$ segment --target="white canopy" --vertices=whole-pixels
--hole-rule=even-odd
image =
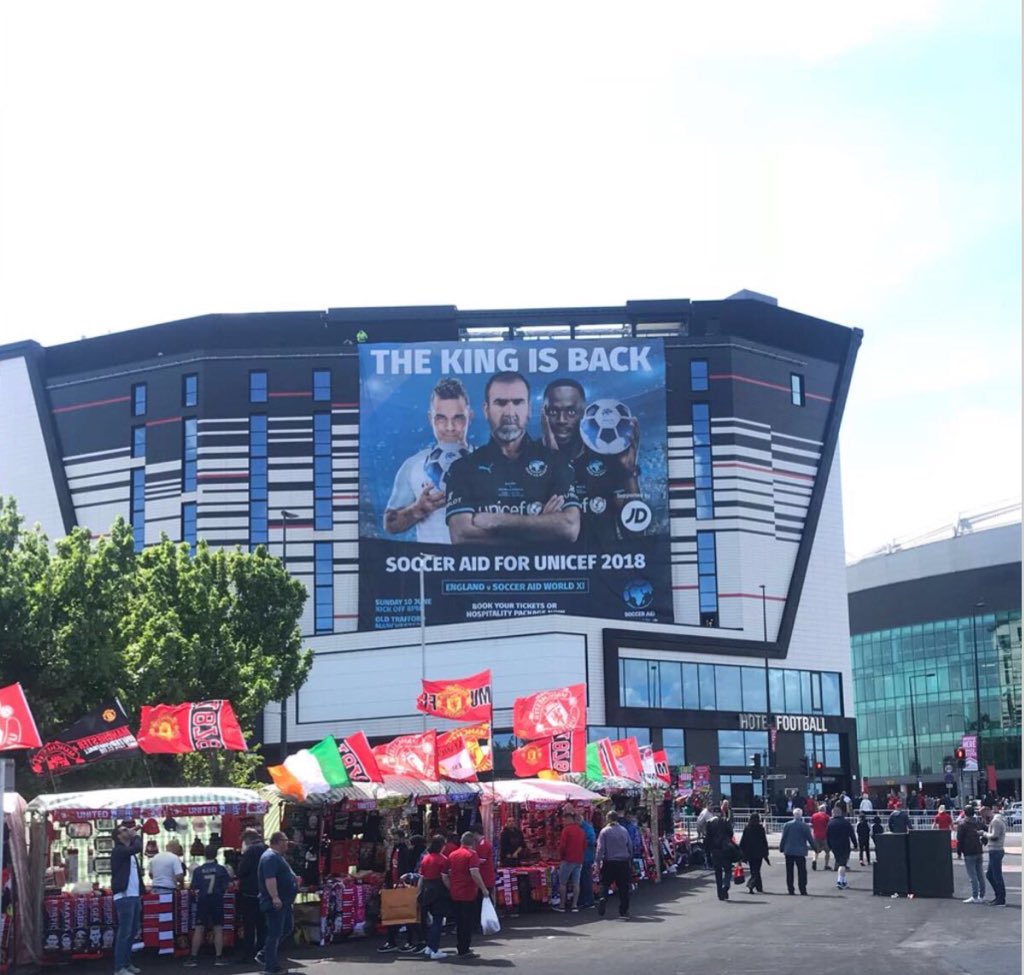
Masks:
[[[53,815],[59,819],[132,819],[155,817],[217,815],[225,813],[258,814],[266,811],[267,804],[256,791],[229,787],[196,787],[192,788],[147,788],[113,789],[58,794],[40,795],[29,803],[27,811],[36,815]]]
[[[483,786],[481,793],[481,801],[486,804],[495,802],[514,803],[556,803],[568,801],[604,802],[604,797],[569,781],[540,779],[532,779],[503,780]]]

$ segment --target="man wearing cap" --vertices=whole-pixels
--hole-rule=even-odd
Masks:
[[[182,861],[183,849],[180,842],[176,838],[172,838],[166,844],[163,852],[154,856],[150,862],[149,873],[152,883],[152,891],[172,891],[180,887],[184,876],[184,866]]]
[[[134,827],[122,824],[115,833],[116,842],[111,853],[111,886],[117,923],[114,951],[114,975],[137,975],[141,970],[131,963],[132,946],[139,931],[141,920],[141,896],[143,888],[143,879],[141,867],[137,858],[142,851],[142,842]]]

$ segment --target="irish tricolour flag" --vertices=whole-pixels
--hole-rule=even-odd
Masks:
[[[340,756],[336,741],[332,736],[328,736],[310,749],[303,749],[288,757],[282,765],[267,767],[277,789],[282,793],[302,801],[309,795],[321,794],[350,784],[350,779]]]

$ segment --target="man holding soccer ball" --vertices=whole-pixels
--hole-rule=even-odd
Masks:
[[[392,492],[384,514],[384,529],[391,534],[400,534],[415,526],[417,542],[449,544],[451,540],[443,509],[446,501],[445,485],[451,464],[461,456],[469,454],[471,450],[467,443],[467,433],[473,415],[464,386],[457,378],[445,377],[437,383],[431,394],[428,416],[437,442],[415,453],[404,461],[396,475]]]
[[[471,455],[455,461],[448,476],[447,520],[453,543],[530,545],[539,542],[575,543],[580,532],[580,506],[573,489],[573,471],[566,455],[551,450],[526,432],[530,414],[530,392],[527,380],[519,372],[497,372],[487,381],[483,410],[491,430],[491,440]]]
[[[604,452],[599,453],[585,442],[581,433],[581,422],[588,411],[583,386],[574,379],[556,378],[545,389],[541,418],[543,441],[548,447],[569,457],[573,465],[575,492],[582,506],[583,518],[580,539],[587,548],[597,548],[620,537],[619,520],[623,507],[628,500],[640,496],[639,478],[640,470],[637,464],[640,436],[639,423],[635,415],[619,422],[627,435],[604,445]],[[625,443],[625,449],[617,453],[613,451]]]

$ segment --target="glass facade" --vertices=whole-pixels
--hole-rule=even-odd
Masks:
[[[249,438],[249,525],[250,547],[268,543],[269,535],[268,478],[268,435],[267,416],[263,414],[254,414],[250,417]]]
[[[620,706],[633,707],[762,713],[766,711],[765,690],[765,672],[763,667],[689,663],[660,660],[620,659]],[[840,673],[769,668],[770,701],[772,713],[834,715],[842,715],[841,678]]]
[[[315,413],[314,418],[314,526],[316,530],[330,530],[333,524],[332,475],[332,433],[330,413]]]
[[[977,701],[980,696],[981,727],[979,748],[982,768],[991,763],[999,769],[1021,768],[1021,612],[1015,611],[926,623],[852,636],[852,659],[861,774],[870,778],[913,775],[915,728],[920,775],[941,775],[964,734],[974,733],[978,727]]]

